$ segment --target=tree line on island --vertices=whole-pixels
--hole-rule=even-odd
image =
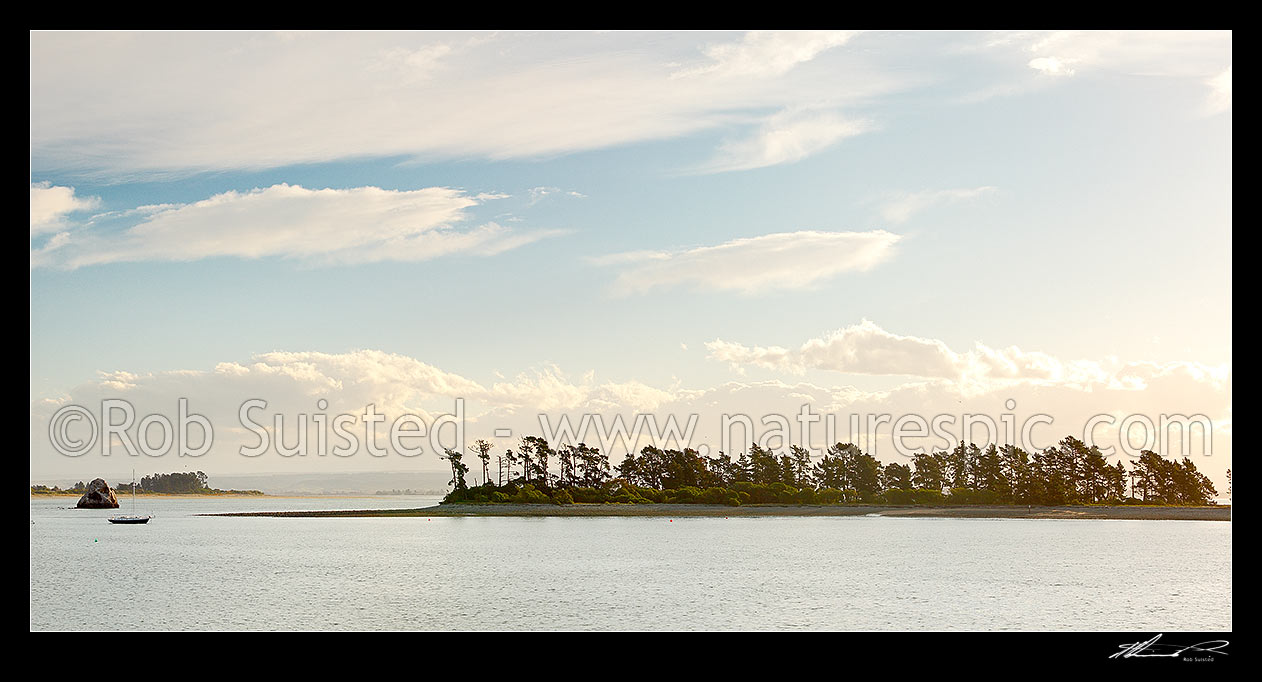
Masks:
[[[1098,448],[1068,436],[1053,447],[1031,453],[1013,445],[979,447],[961,442],[952,450],[915,454],[910,464],[884,464],[855,445],[836,443],[816,461],[808,450],[796,444],[780,455],[755,443],[735,460],[723,452],[709,458],[690,448],[680,450],[645,447],[611,468],[608,456],[582,443],[551,447],[543,437],[523,436],[517,449],[495,456],[496,481],[491,479],[493,444],[480,439],[470,448],[482,467],[481,483],[470,487],[465,479],[470,470],[459,451],[447,448],[443,456],[452,468],[451,490],[442,503],[693,503],[738,506],[744,504],[835,504],[858,503],[910,505],[963,504],[1073,505],[1086,504],[1212,505],[1218,491],[1189,458],[1170,460],[1145,449],[1129,469],[1120,461],[1111,466]]]
[[[259,490],[223,490],[209,487],[209,478],[203,471],[196,472],[178,472],[165,474],[158,473],[142,477],[136,484],[136,494],[209,495],[263,495]],[[85,494],[88,485],[81,481],[72,487],[64,489],[57,486],[33,485],[31,489],[32,494],[50,494],[54,495],[75,494]],[[119,494],[132,492],[132,482],[124,482],[114,485],[113,490]]]

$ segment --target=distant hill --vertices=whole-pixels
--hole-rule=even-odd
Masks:
[[[239,489],[244,488],[261,490],[270,495],[298,494],[305,495],[371,495],[382,491],[409,490],[415,494],[443,496],[449,491],[448,482],[451,476],[449,472],[351,472],[347,473],[286,473],[243,475],[218,475],[211,478],[216,486]]]

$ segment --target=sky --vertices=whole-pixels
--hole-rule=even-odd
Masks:
[[[1031,426],[1029,447],[1047,447],[1106,415],[1089,433],[1104,448],[1128,422],[1132,441],[1109,459],[1129,461],[1164,415],[1202,415],[1213,440],[1192,449],[1194,461],[1223,488],[1231,457],[1231,32],[771,32],[31,32],[30,463],[32,481],[142,471],[202,470],[215,474],[444,469],[433,448],[394,447],[387,431],[428,428],[459,412],[466,444],[485,437],[501,450],[562,420],[696,419],[688,445],[737,453],[785,419],[794,427],[772,447],[857,441],[885,462],[905,461],[888,424],[854,434],[849,419],[985,415],[1000,426],[1047,414],[1055,423]],[[313,415],[364,414],[368,405],[386,417],[347,454],[240,452],[260,438],[322,432]],[[179,424],[181,401],[210,424],[213,442],[199,455],[200,427],[165,448],[160,418]],[[802,406],[837,419],[837,433],[797,430]],[[724,441],[722,415],[747,415],[761,432]],[[127,412],[101,401],[127,401],[135,418],[122,434],[102,435]],[[71,456],[57,450],[55,432],[91,446]],[[619,460],[627,444],[585,433]],[[148,415],[146,450],[125,448]],[[240,406],[251,398],[267,402],[243,419]]]

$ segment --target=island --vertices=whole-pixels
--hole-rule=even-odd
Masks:
[[[224,514],[287,517],[595,516],[942,516],[966,518],[1034,518],[1231,520],[1230,505],[1216,505],[1217,489],[1189,458],[1176,461],[1145,450],[1130,469],[1120,462],[1110,466],[1100,450],[1070,436],[1042,451],[1031,453],[1012,445],[982,447],[961,442],[951,451],[916,454],[911,464],[883,464],[853,444],[835,444],[816,462],[807,449],[796,445],[779,455],[755,443],[735,460],[722,453],[709,458],[692,449],[676,450],[646,447],[613,468],[599,450],[582,444],[552,447],[542,438],[527,436],[516,450],[497,457],[498,481],[491,481],[490,443],[478,440],[472,448],[482,465],[482,484],[469,487],[462,453],[448,448],[444,457],[452,469],[451,490],[439,506],[414,509],[269,512]]]
[[[445,505],[408,509],[329,510],[211,513],[200,516],[237,516],[291,518],[387,518],[391,517],[432,518],[455,517],[632,517],[697,518],[862,516],[916,518],[1085,519],[1212,521],[1231,521],[1231,507],[1227,505],[1195,507],[1147,506],[1061,506],[1057,507],[1002,505],[941,506],[837,505],[745,505],[738,507],[698,504],[577,504],[564,506],[537,504]]]
[[[143,477],[135,486],[135,494],[140,495],[181,495],[262,496],[264,492],[257,490],[225,490],[209,487],[207,475],[202,471],[164,474],[159,473]],[[132,486],[131,482],[118,484],[111,490],[104,480],[98,478],[87,484],[81,481],[68,488],[62,488],[58,486],[30,485],[30,494],[34,496],[82,496],[89,497],[95,494],[100,497],[102,488],[106,497],[112,497],[117,493],[132,494]],[[110,507],[118,507],[116,501]]]

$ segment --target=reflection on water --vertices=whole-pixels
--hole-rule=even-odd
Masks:
[[[384,497],[376,498],[152,498],[140,501],[138,512],[156,516],[147,526],[113,526],[105,520],[114,510],[74,510],[70,497],[31,501],[31,629],[165,629],[553,629],[1054,630],[1231,630],[1231,524],[1226,522],[871,518],[867,517],[751,518],[230,518],[193,516],[197,513],[256,510],[419,507],[435,503],[435,498]]]

